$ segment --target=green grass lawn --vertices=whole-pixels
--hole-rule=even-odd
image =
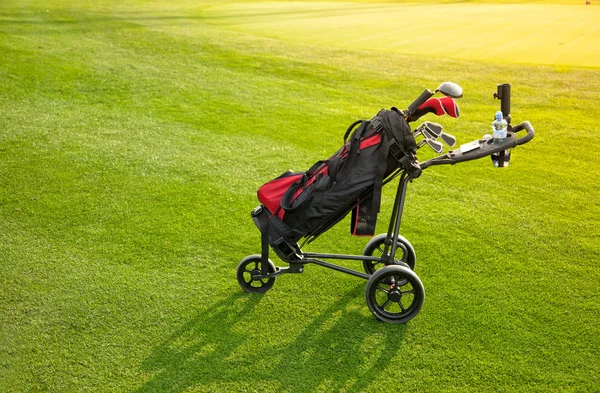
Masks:
[[[399,43],[389,35],[379,42],[368,21],[393,29],[391,20],[406,8],[398,4],[353,3],[363,17],[359,18],[341,2],[213,4],[199,1],[3,0],[0,4],[0,392],[377,392],[389,390],[435,392],[596,392],[600,379],[600,306],[597,262],[600,258],[600,178],[598,140],[600,60],[597,29],[600,7],[579,2],[558,5],[537,2],[524,6],[535,15],[549,15],[559,9],[561,28],[553,28],[553,18],[526,21],[513,14],[516,28],[498,27],[507,35],[502,60],[492,59],[472,30],[425,25],[414,37],[449,38],[446,46],[403,46],[411,32],[398,27]],[[259,235],[248,214],[257,205],[256,188],[289,168],[303,170],[337,150],[346,127],[357,118],[369,118],[383,107],[405,107],[425,88],[434,88],[445,79],[459,83],[465,91],[459,119],[435,118],[463,144],[488,132],[499,103],[491,98],[497,83],[512,82],[514,124],[528,119],[537,130],[534,141],[514,150],[510,167],[496,170],[487,159],[446,167],[433,167],[409,185],[402,232],[416,247],[417,273],[425,285],[426,301],[418,317],[404,325],[383,324],[373,317],[364,302],[366,281],[311,265],[300,276],[282,275],[266,295],[245,294],[235,280],[235,267],[244,256],[260,252]],[[360,253],[368,240],[349,237],[346,219],[305,250]],[[386,231],[395,190],[394,184],[385,188],[378,232]],[[423,16],[468,5],[406,5],[407,12]],[[330,32],[312,28],[322,9],[341,24]],[[544,39],[565,43],[559,57],[544,48]],[[517,4],[465,3],[474,7],[514,10]],[[591,28],[566,15],[572,13],[592,20]],[[584,41],[569,34],[586,30],[593,32]],[[531,34],[527,22],[548,34]],[[463,34],[465,48],[454,47]],[[509,44],[520,38],[527,48]],[[582,41],[596,46],[581,50]]]
[[[453,58],[505,63],[561,64],[600,67],[600,7],[586,7],[582,1],[565,4],[553,4],[543,5],[533,2],[510,4],[467,2],[435,3],[424,4],[420,3],[393,2],[378,4],[350,2],[299,2],[223,3],[209,8],[204,14],[208,21],[234,29],[298,43],[307,43],[353,49],[361,49],[429,56],[439,58]]]

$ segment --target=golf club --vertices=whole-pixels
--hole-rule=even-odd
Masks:
[[[455,146],[457,141],[455,137],[453,135],[442,132],[440,135],[441,139],[450,147],[454,147]]]
[[[425,136],[424,131],[426,130],[427,126],[426,122],[420,125],[414,130],[413,135],[415,139],[420,136]],[[431,133],[430,136],[431,138]]]
[[[434,93],[432,93],[429,89],[425,89],[418,98],[409,105],[408,108],[404,111],[404,115],[405,119],[409,119],[421,105],[425,103],[428,99],[432,97]]]
[[[456,98],[460,98],[463,96],[463,92],[461,87],[457,84],[452,82],[443,82],[435,91],[435,93],[440,92],[445,95],[449,97]]]
[[[426,130],[432,135],[434,139],[437,139],[443,131],[443,126],[437,123],[431,122],[425,122],[421,125],[424,126],[424,130]]]
[[[432,150],[439,154],[443,153],[444,149],[444,146],[439,142],[435,140],[426,138],[425,141]]]
[[[443,145],[439,142],[433,139],[427,138],[427,137],[421,141],[417,144],[417,150],[421,147],[426,144],[433,150],[437,153],[439,154],[443,153],[444,149]]]
[[[448,97],[455,98],[461,98],[463,94],[462,88],[458,84],[451,82],[443,82],[433,93],[429,89],[425,89],[417,99],[411,103],[408,107],[404,112],[405,119],[409,119],[411,115],[413,115],[417,109],[436,93],[439,92]]]
[[[453,147],[456,143],[456,138],[452,135],[443,132],[443,127],[437,123],[429,122],[425,122],[419,127],[424,126],[421,133],[426,137],[437,140],[440,137],[448,146]]]

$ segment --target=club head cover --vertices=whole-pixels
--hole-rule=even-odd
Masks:
[[[413,114],[412,114],[407,118],[407,122],[411,122],[416,120],[428,113],[435,113],[438,117],[446,113],[444,110],[442,105],[438,98],[430,98],[424,103],[415,110]]]
[[[458,118],[460,114],[460,111],[458,105],[457,105],[455,100],[451,97],[444,97],[438,99],[444,111],[450,116],[454,118]],[[440,116],[439,113],[438,116]]]
[[[407,122],[411,122],[416,120],[428,113],[435,113],[438,117],[447,114],[454,118],[458,118],[460,113],[458,106],[455,101],[452,97],[443,97],[441,98],[431,98],[421,105],[417,109],[414,113],[407,118]]]

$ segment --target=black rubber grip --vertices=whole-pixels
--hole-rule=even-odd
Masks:
[[[404,116],[407,117],[411,115],[424,103],[430,98],[432,97],[434,93],[432,93],[429,89],[425,89],[417,99],[412,103],[409,106],[404,113]]]

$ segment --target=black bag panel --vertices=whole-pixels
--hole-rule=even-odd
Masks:
[[[373,236],[375,233],[377,218],[377,212],[373,212],[372,207],[373,205],[372,196],[367,197],[367,198],[360,200],[359,204],[352,209],[351,224],[351,234],[355,236]]]
[[[382,123],[389,136],[395,140],[398,146],[391,145],[392,154],[399,160],[404,156],[414,156],[415,160],[416,158],[417,145],[411,129],[407,122],[404,119],[402,115],[397,109],[393,108],[392,110],[381,110],[376,116]]]
[[[348,142],[326,161],[319,161],[312,166],[305,174],[306,176],[294,184],[292,184],[281,199],[281,207],[288,213],[300,208],[306,203],[313,198],[313,194],[319,190],[328,190],[336,184],[345,184],[350,175],[355,171],[355,162],[360,153],[360,145],[362,137],[368,129],[370,121],[360,121],[354,122],[343,137],[346,138],[348,134],[356,125],[361,124],[352,133]]]
[[[310,201],[303,204],[301,209],[286,212],[282,220],[290,227],[298,229],[306,233],[333,213],[339,214],[340,207],[344,206],[349,203],[354,204],[358,197],[365,192],[368,188],[373,186],[373,179],[378,167],[380,151],[379,145],[360,151],[348,176],[341,181],[333,182],[328,175],[324,175],[318,182],[317,186],[312,189]]]
[[[343,182],[350,174],[354,168],[356,159],[360,153],[361,147],[361,141],[367,134],[370,121],[361,121],[360,125],[352,134],[349,142],[345,144],[342,150],[335,155],[330,160],[328,174],[334,183]]]

